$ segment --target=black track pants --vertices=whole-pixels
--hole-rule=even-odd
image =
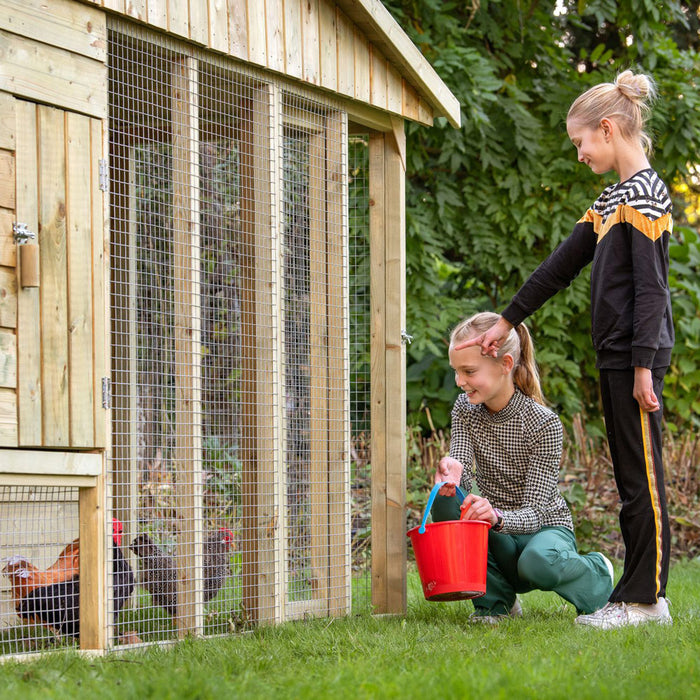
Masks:
[[[634,369],[626,370],[600,370],[600,384],[607,433],[618,491],[621,499],[620,526],[626,549],[623,574],[610,597],[610,602],[643,603],[655,603],[665,592],[668,575],[670,547],[670,534],[665,494],[662,455],[662,409],[652,413],[643,412],[632,395],[634,382]],[[661,404],[665,369],[653,370],[653,388]]]

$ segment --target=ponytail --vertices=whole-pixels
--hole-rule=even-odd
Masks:
[[[521,323],[514,330],[517,334],[519,340],[520,350],[520,357],[513,370],[513,380],[515,385],[525,394],[541,405],[546,405],[541,387],[539,374],[535,359],[534,346],[529,332],[526,326]]]

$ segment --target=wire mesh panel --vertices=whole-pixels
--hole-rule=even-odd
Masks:
[[[345,124],[343,115],[308,98],[292,97],[279,86],[247,74],[225,60],[118,23],[109,30],[109,46],[113,429],[109,481],[110,505],[126,536],[121,552],[138,579],[136,593],[121,612],[114,584],[110,598],[113,639],[134,642],[164,639],[187,633],[218,634],[307,614],[336,614],[347,611],[349,600],[348,352]]]
[[[3,575],[0,580],[0,654],[18,654],[44,650],[50,648],[71,647],[79,641],[79,548],[78,489],[73,487],[39,486],[0,486],[0,549],[3,553],[0,568]]]
[[[351,398],[352,529],[353,581],[353,610],[359,612],[368,610],[371,603],[371,579],[370,575],[371,555],[371,463],[370,382],[370,275],[369,252],[369,137],[363,134],[354,134],[349,137],[348,155],[349,189],[349,281]]]

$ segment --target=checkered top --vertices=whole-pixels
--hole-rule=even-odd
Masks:
[[[562,448],[563,429],[557,415],[517,390],[505,408],[492,415],[483,404],[471,405],[466,394],[461,394],[453,406],[450,455],[465,466],[460,483],[466,493],[470,491],[474,474],[480,494],[502,512],[504,521],[502,532],[512,534],[531,534],[546,526],[563,526],[573,530],[572,516],[566,503],[558,489],[558,479]]]

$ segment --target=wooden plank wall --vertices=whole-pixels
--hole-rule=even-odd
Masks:
[[[266,0],[265,5],[259,0],[147,0],[81,0],[205,46],[213,50],[367,104],[384,111],[428,125],[433,124],[433,108],[401,74],[398,70],[332,0]]]

